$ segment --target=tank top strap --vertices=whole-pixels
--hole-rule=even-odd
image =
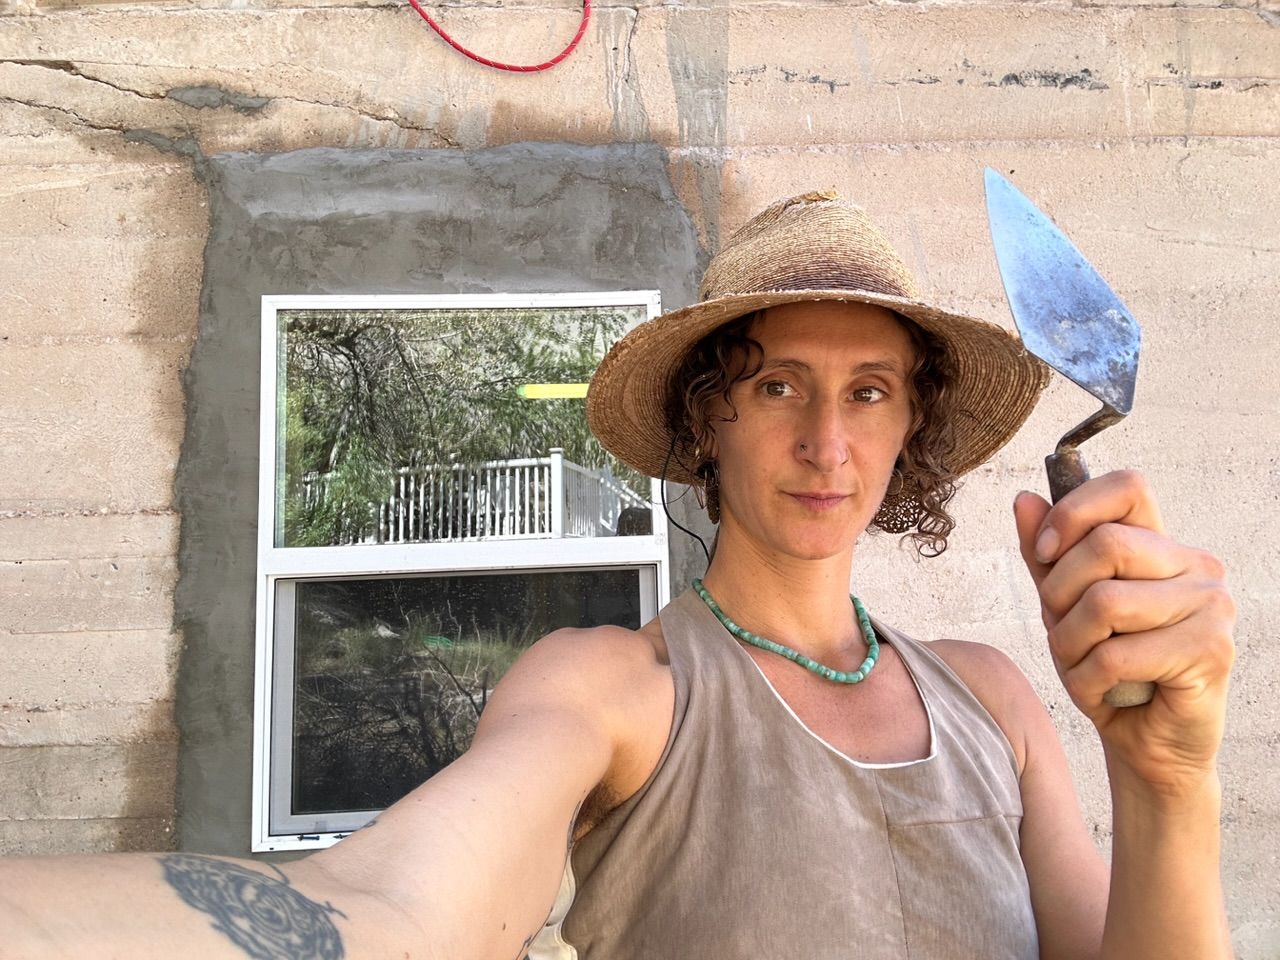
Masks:
[[[737,644],[691,586],[676,597],[658,614],[674,672],[686,678],[710,666],[724,666],[724,661],[732,659],[733,646]]]
[[[970,754],[976,749],[993,762],[1006,764],[1015,784],[1020,774],[1013,748],[996,721],[966,683],[946,662],[926,644],[873,617],[872,625],[881,639],[888,642],[901,657],[914,680],[930,715],[931,728],[937,740],[950,740],[950,744],[935,743],[933,753],[941,746],[956,746]],[[1012,803],[1016,800],[1012,795],[1008,800]]]

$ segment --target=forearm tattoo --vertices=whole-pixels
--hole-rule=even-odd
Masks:
[[[329,915],[346,916],[328,903],[321,904],[298,893],[278,868],[279,879],[222,860],[190,854],[171,854],[160,857],[166,880],[186,904],[212,917],[212,927],[226,936],[249,957],[255,960],[339,960],[346,956],[341,937]]]

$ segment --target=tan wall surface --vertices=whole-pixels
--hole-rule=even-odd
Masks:
[[[0,595],[0,852],[161,848],[173,811],[173,684],[181,640],[171,627],[178,526],[171,490],[184,424],[181,374],[194,337],[207,214],[192,159],[226,150],[269,152],[309,147],[479,147],[532,139],[578,142],[656,141],[670,151],[672,179],[711,243],[774,197],[834,185],[873,211],[932,296],[1000,320],[1007,314],[985,231],[980,172],[987,163],[1012,174],[1068,231],[1145,324],[1143,376],[1134,417],[1090,444],[1093,463],[1143,468],[1162,494],[1169,528],[1227,559],[1240,609],[1239,652],[1224,759],[1226,878],[1238,950],[1243,958],[1280,957],[1280,774],[1275,763],[1280,663],[1264,626],[1280,617],[1280,564],[1272,547],[1280,513],[1275,442],[1280,404],[1274,373],[1274,306],[1280,298],[1280,7],[1252,2],[979,2],[950,3],[730,2],[598,6],[581,48],[554,71],[531,75],[496,74],[459,57],[400,3],[114,2],[0,0]],[[1010,500],[1019,487],[1043,488],[1038,462],[1055,438],[1090,408],[1074,388],[1056,383],[1017,441],[970,480],[957,505],[962,525],[945,557],[918,567],[885,538],[868,545],[858,588],[873,609],[912,632],[988,639],[1010,652],[1031,676],[1060,723],[1090,821],[1105,845],[1108,803],[1096,741],[1058,688],[1041,645],[1033,593],[1011,550]],[[578,23],[574,4],[512,1],[438,10],[459,40],[496,59],[536,61],[556,53]]]

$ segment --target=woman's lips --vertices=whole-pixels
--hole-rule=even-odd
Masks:
[[[848,499],[848,495],[836,493],[818,492],[814,493],[789,493],[788,495],[804,506],[815,511],[827,511],[835,508]]]

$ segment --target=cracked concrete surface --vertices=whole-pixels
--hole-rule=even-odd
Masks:
[[[0,59],[0,101],[60,112],[91,129],[123,133],[147,129],[162,137],[177,137],[195,142],[209,126],[226,120],[210,122],[199,115],[205,111],[220,111],[242,116],[258,114],[277,102],[303,108],[318,107],[372,122],[393,124],[397,129],[426,135],[429,146],[459,146],[451,138],[415,124],[391,110],[369,112],[348,104],[288,96],[258,96],[209,84],[172,87],[159,91],[129,86],[102,77],[88,65],[65,60],[12,58]],[[106,100],[73,85],[76,80],[147,102],[131,109],[118,98]],[[47,82],[37,71],[53,71],[75,81]],[[57,93],[63,93],[66,98],[58,102]]]
[[[615,5],[601,8],[586,43],[545,81],[484,71],[406,23],[402,9],[374,6],[262,9],[245,14],[263,35],[264,57],[236,45],[223,28],[228,10],[94,12],[91,19],[109,25],[99,32],[64,14],[6,19],[0,35],[0,100],[63,111],[64,118],[100,131],[139,129],[197,141],[204,153],[333,145],[470,148],[529,139],[659,141],[685,169],[677,174],[678,190],[708,214],[699,217],[714,236],[719,160],[724,152],[789,142],[892,144],[990,140],[1078,140],[1118,142],[1144,137],[1265,134],[1280,99],[1274,65],[1280,58],[1264,9],[1019,5],[1016,17],[1001,3],[904,8],[762,4],[754,22],[718,19],[727,6]],[[573,7],[469,7],[449,10],[461,37],[479,49],[513,59],[543,53],[573,19]],[[1185,57],[1169,25],[1194,22],[1197,57],[1216,49],[1237,50],[1236,59],[1212,58],[1185,66],[1183,89],[1229,90],[1245,98],[1172,103],[1158,60]],[[387,67],[370,72],[366,57],[327,41],[334,32],[355,29],[372,49],[388,51]],[[935,133],[925,118],[938,95],[922,88],[948,86],[955,119]],[[899,19],[914,35],[908,57],[881,56]],[[809,37],[808,64],[778,48],[774,36]],[[1012,97],[1068,94],[1055,104],[1024,108]],[[977,46],[955,48],[957,30],[983,37]],[[714,26],[685,43],[680,34],[703,20]],[[558,92],[554,107],[537,91],[550,82]],[[169,45],[154,42],[157,29],[174,34]],[[1094,103],[1069,98],[1083,91],[1099,98]],[[858,62],[850,64],[850,28]]]

